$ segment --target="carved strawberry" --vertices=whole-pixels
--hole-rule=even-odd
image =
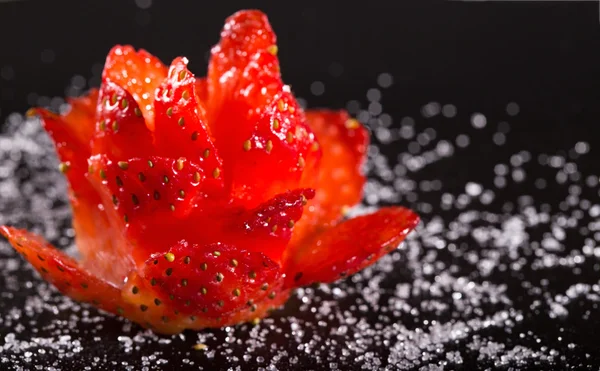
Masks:
[[[42,109],[34,109],[55,142],[61,166],[69,182],[77,245],[82,257],[78,262],[26,231],[3,226],[0,231],[44,278],[65,294],[163,333],[230,325],[262,317],[285,302],[292,288],[317,282],[332,282],[366,267],[398,245],[419,221],[412,211],[399,207],[384,208],[372,214],[343,221],[344,209],[359,203],[365,179],[361,173],[369,138],[364,126],[341,111],[304,111],[280,76],[275,35],[265,15],[257,11],[241,11],[227,19],[219,44],[212,49],[207,78],[197,78],[187,69],[187,58],[177,57],[168,68],[147,52],[127,46],[115,46],[107,57],[101,87],[87,96],[70,100],[71,111],[61,116]]]

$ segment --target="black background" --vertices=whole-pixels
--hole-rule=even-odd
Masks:
[[[223,20],[238,9],[256,7],[267,13],[277,33],[284,78],[300,96],[307,96],[310,82],[317,79],[327,81],[327,95],[310,102],[314,105],[339,106],[363,93],[380,72],[391,72],[399,86],[398,102],[422,103],[430,100],[462,102],[474,105],[503,100],[535,103],[534,108],[545,112],[550,106],[562,111],[593,105],[600,62],[599,11],[595,2],[489,2],[371,1],[354,5],[337,2],[277,2],[265,1],[247,2],[231,1],[211,2],[210,7],[194,1],[154,1],[149,9],[143,11],[132,1],[46,1],[22,0],[0,4],[1,64],[11,66],[15,76],[2,82],[2,114],[28,108],[26,96],[32,92],[42,96],[62,96],[71,78],[77,74],[90,79],[93,75],[91,67],[102,62],[108,50],[116,43],[129,43],[148,50],[167,62],[181,54],[191,59],[191,67],[199,76],[206,68],[206,52],[218,39]],[[338,80],[333,80],[329,73],[331,63],[343,64],[343,73]],[[52,50],[54,57],[51,63],[42,63],[43,50]]]
[[[418,114],[420,107],[431,101],[454,104],[465,111],[488,112],[490,118],[501,115],[508,101],[518,102],[521,109],[509,145],[514,150],[548,151],[565,150],[583,138],[593,143],[600,143],[595,134],[600,116],[600,16],[597,2],[460,2],[456,1],[434,2],[421,0],[349,2],[327,1],[314,2],[256,1],[176,1],[154,0],[148,9],[142,9],[133,1],[49,1],[23,0],[0,3],[0,116],[3,120],[12,112],[23,112],[42,97],[64,96],[73,76],[80,75],[95,85],[106,52],[116,43],[129,44],[146,49],[166,62],[179,55],[186,55],[191,61],[191,69],[198,75],[205,74],[207,50],[216,42],[224,19],[240,8],[259,8],[267,13],[278,36],[279,52],[284,77],[298,96],[305,98],[310,106],[344,107],[349,100],[364,100],[367,89],[374,86],[379,73],[388,72],[394,76],[393,93],[386,93],[386,109],[394,117]],[[573,353],[573,361],[555,365],[557,369],[600,366],[600,355],[594,333],[600,324],[573,319],[567,326],[572,338],[582,342],[581,353]],[[488,167],[494,150],[482,147],[468,158],[469,166],[445,167],[438,175],[450,189],[478,176],[478,166]],[[549,339],[556,337],[556,324],[540,319],[529,326]],[[323,81],[327,89],[322,96],[310,95],[310,83],[316,80]],[[581,167],[597,173],[597,164],[590,160]],[[476,369],[478,360],[470,359],[464,369]],[[457,129],[451,126],[438,129],[450,136]],[[328,366],[309,363],[306,369]],[[343,66],[341,74],[335,73],[337,66]],[[479,364],[483,369],[494,364]]]

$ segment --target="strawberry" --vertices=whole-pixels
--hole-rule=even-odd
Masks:
[[[259,252],[250,252],[220,243],[200,246],[181,241],[170,249],[166,254],[154,255],[145,263],[142,275],[154,288],[160,300],[167,303],[182,313],[202,313],[206,316],[217,317],[225,315],[270,297],[274,297],[280,289],[282,278],[279,266]]]
[[[92,89],[87,96],[76,98],[71,98],[67,101],[71,104],[71,108],[65,115],[58,115],[42,108],[34,108],[28,111],[28,116],[39,116],[45,129],[53,140],[58,156],[61,161],[60,168],[61,172],[65,173],[68,179],[73,192],[82,192],[90,194],[86,191],[90,188],[83,176],[87,167],[87,158],[90,153],[89,144],[94,134],[94,128],[87,125],[80,125],[80,122],[93,120],[95,113],[96,103],[98,96],[98,90]]]
[[[97,277],[84,269],[72,258],[63,253],[49,244],[40,237],[27,232],[8,227],[0,227],[0,231],[23,257],[27,259],[39,274],[63,293],[79,301],[90,302],[102,309],[112,312],[122,313],[129,307],[120,300],[120,289]]]
[[[117,84],[106,78],[100,90],[97,110],[96,129],[92,145],[92,154],[106,154],[118,158],[127,158],[135,156],[145,156],[150,155],[153,138],[146,126],[140,108],[129,92]],[[128,145],[134,141],[140,145],[134,147]]]
[[[342,208],[357,204],[362,199],[362,189],[365,179],[361,172],[361,168],[364,164],[369,139],[367,130],[356,120],[349,117],[345,111],[333,111],[320,110],[307,112],[307,121],[309,126],[318,138],[323,152],[317,182],[321,190],[317,197],[316,204],[318,204],[319,224],[326,224],[338,220],[343,212]]]
[[[156,227],[178,224],[196,208],[202,209],[206,199],[210,201],[217,197],[223,182],[215,171],[208,173],[199,164],[182,157],[177,159],[160,157],[134,158],[123,161],[117,161],[101,155],[91,157],[88,178],[102,196],[105,205],[110,205],[107,209],[118,228],[130,226],[132,237],[148,234],[153,236]],[[163,240],[163,236],[156,236],[149,239]]]
[[[123,161],[114,161],[103,155],[90,157],[89,179],[99,188],[106,190],[109,194],[115,209],[119,210],[125,222],[133,220],[138,216],[156,213],[173,215],[177,217],[183,217],[187,215],[197,202],[206,196],[201,191],[207,175],[212,178],[212,174],[206,174],[200,166],[184,158],[174,159],[159,157],[135,158]]]
[[[117,45],[111,49],[107,57],[102,75],[103,81],[110,80],[118,84],[124,89],[131,94],[138,104],[146,123],[147,127],[152,131],[154,128],[154,113],[153,106],[155,90],[167,76],[167,70],[161,61],[149,53],[142,49],[136,52],[131,46],[125,46]]]
[[[200,103],[205,109],[206,110],[208,106],[208,80],[205,78],[196,78],[195,86],[196,94],[196,95]]]
[[[345,209],[359,202],[362,197],[362,190],[365,180],[360,170],[365,160],[368,143],[368,132],[357,120],[350,118],[346,111],[315,110],[306,112],[308,126],[312,129],[318,139],[322,153],[319,166],[319,170],[315,172],[317,179],[307,179],[319,188],[314,201],[296,227],[298,232],[292,241],[290,252],[296,246],[304,244],[304,236],[309,236],[326,226],[334,225],[340,220]]]
[[[282,90],[289,90],[285,86],[281,78],[279,61],[272,49],[257,51],[249,60],[236,82],[232,97],[239,104],[244,108],[243,114],[247,114],[246,119],[252,120],[252,116],[257,117],[263,112]]]
[[[240,139],[237,148],[232,152],[238,160],[230,163],[231,181],[231,188],[232,196],[249,206],[253,206],[284,191],[298,187],[305,171],[311,171],[316,165],[320,156],[319,147],[314,135],[306,125],[302,111],[289,91],[282,90],[267,107],[257,120],[252,130],[245,140]],[[248,171],[256,175],[252,177],[246,176]]]
[[[237,218],[233,218],[233,222],[226,222],[225,227],[221,235],[221,240],[247,250],[261,252],[276,262],[280,262],[281,256],[292,236],[294,226],[301,217],[306,203],[314,197],[315,193],[313,189],[297,189],[276,196],[253,209],[244,212]]]
[[[281,79],[275,36],[264,14],[257,11],[237,12],[227,20],[222,32],[219,44],[212,49],[208,77],[208,113],[216,140],[224,160],[225,171],[232,173],[229,186],[234,199],[249,207],[254,207],[274,196],[299,186],[305,172],[311,174],[320,157],[320,150],[314,134],[306,124],[305,114],[288,88]],[[256,175],[252,177],[246,176],[249,171]],[[235,130],[231,130],[232,123],[236,125]]]
[[[257,301],[250,300],[244,301],[241,290],[238,297],[235,286],[229,293],[227,284],[220,285],[227,279],[238,279],[242,282],[246,279],[234,271],[234,275],[223,275],[223,279],[212,293],[200,287],[200,294],[188,291],[192,298],[201,296],[201,300],[207,304],[195,312],[191,312],[192,300],[177,298],[170,293],[164,302],[161,298],[164,292],[169,289],[168,283],[181,287],[181,280],[163,281],[160,286],[157,280],[147,280],[134,272],[128,277],[122,290],[122,296],[124,300],[132,309],[126,312],[127,318],[163,334],[175,334],[187,329],[203,329],[209,327],[216,327],[229,326],[250,320],[254,321],[265,316],[271,311],[282,306],[289,297],[290,290],[277,291],[273,290],[263,290],[263,284],[257,294],[263,298]],[[239,309],[226,313],[222,308],[239,306]],[[276,273],[272,267],[268,272],[265,277]],[[276,285],[271,287],[279,288],[282,280],[277,280]],[[215,294],[220,297],[212,303],[210,297],[216,298]],[[183,303],[182,311],[175,305]],[[216,275],[208,278],[216,282]],[[159,263],[165,256],[158,256]],[[255,275],[248,270],[248,277]],[[258,273],[255,279],[247,279],[250,281],[259,279]],[[229,263],[228,269],[236,268]],[[174,276],[175,268],[168,277]],[[245,296],[253,293],[244,291]],[[189,287],[191,283],[187,282],[185,287]],[[199,305],[199,301],[193,305]]]
[[[259,11],[241,11],[234,14],[227,19],[221,33],[220,43],[212,48],[208,71],[209,109],[210,122],[217,122],[218,113],[222,113],[222,107],[226,100],[232,96],[232,92],[235,88],[242,73],[255,53],[263,51],[276,51],[276,37],[265,15]]]
[[[373,263],[383,255],[394,249],[403,241],[407,234],[415,228],[419,221],[418,216],[408,209],[397,207],[392,207],[379,210],[373,214],[360,216],[344,222],[315,235],[301,248],[293,252],[283,268],[288,275],[286,279],[286,286],[291,287],[309,284],[315,282],[331,282],[354,273]]]
[[[98,90],[92,89],[88,96],[68,99],[71,109],[65,114],[61,116],[44,109],[33,109],[29,113],[40,117],[43,125],[54,141],[61,163],[59,168],[66,176],[69,182],[69,191],[71,204],[73,212],[73,226],[77,237],[79,249],[83,259],[81,263],[89,272],[105,278],[108,282],[117,283],[121,282],[125,273],[131,268],[131,261],[127,259],[120,259],[112,263],[104,259],[104,255],[115,256],[123,256],[126,243],[122,235],[113,231],[108,219],[103,210],[97,207],[102,203],[100,196],[85,177],[88,169],[87,159],[91,152],[90,144],[94,141],[96,109],[99,95]],[[81,123],[88,122],[87,126]]]
[[[177,57],[167,69],[156,57],[128,46],[115,46],[107,56],[100,91],[92,90],[88,96],[71,100],[71,111],[61,116],[42,109],[35,110],[53,139],[69,184],[77,246],[83,258],[77,262],[34,235],[5,226],[0,230],[47,281],[76,300],[85,301],[161,333],[178,333],[184,330],[232,325],[266,316],[269,311],[284,304],[294,288],[315,282],[331,282],[364,268],[398,245],[418,223],[418,216],[403,207],[384,208],[373,214],[343,221],[344,210],[360,201],[365,178],[361,173],[368,143],[368,131],[344,112],[303,110],[280,75],[275,36],[265,15],[258,11],[240,11],[226,20],[219,44],[212,49],[207,78],[197,78],[188,68],[187,58]]]
[[[155,107],[155,127],[156,149],[161,156],[185,156],[194,161],[203,163],[206,169],[213,171],[222,171],[222,162],[213,142],[206,124],[205,110],[196,93],[196,78],[187,68],[187,58],[175,58],[169,69],[168,77],[159,87],[156,92]],[[180,143],[189,143],[183,147]]]
[[[28,113],[29,117],[38,115],[46,120],[41,121],[47,131],[53,138],[57,145],[64,143],[65,138],[60,135],[68,135],[69,138],[73,138],[75,142],[86,145],[92,137],[94,132],[94,127],[78,125],[81,121],[87,121],[94,118],[96,111],[96,104],[99,94],[97,89],[91,89],[86,96],[75,98],[68,98],[67,101],[71,107],[68,112],[60,116],[42,108],[32,108]],[[57,148],[60,157],[62,152]],[[58,131],[59,136],[55,136]]]

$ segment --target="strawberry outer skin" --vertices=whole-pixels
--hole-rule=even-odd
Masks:
[[[99,278],[81,266],[73,259],[49,244],[40,237],[23,230],[7,227],[0,227],[0,233],[8,239],[11,244],[35,269],[43,278],[53,285],[62,293],[78,301],[88,303],[100,309],[129,319],[145,327],[163,334],[175,334],[187,329],[199,330],[203,328],[228,326],[251,321],[264,317],[272,310],[282,306],[289,297],[289,290],[278,291],[276,297],[269,294],[279,287],[271,287],[269,291],[261,290],[263,299],[244,306],[241,310],[228,314],[224,314],[218,317],[202,316],[202,312],[190,315],[184,314],[173,308],[168,303],[156,305],[156,293],[148,281],[141,278],[134,272],[126,279],[122,289]]]
[[[202,312],[190,315],[173,308],[169,305],[169,301],[165,302],[159,301],[157,306],[157,294],[150,282],[139,276],[135,271],[127,279],[122,291],[122,298],[134,309],[127,314],[129,319],[145,327],[162,334],[177,334],[186,329],[199,330],[210,328],[218,328],[237,325],[246,322],[254,322],[266,316],[273,311],[284,305],[290,295],[290,290],[282,290],[273,298],[268,297],[253,304],[244,306],[241,310],[216,317],[206,316]]]
[[[250,307],[268,297],[272,299],[280,292],[283,280],[279,266],[260,252],[250,252],[219,243],[206,246],[193,245],[185,241],[180,241],[165,254],[152,256],[145,264],[142,274],[154,289],[159,299],[184,314],[201,314],[206,317],[220,317],[237,311],[245,307]]]
[[[222,194],[222,181],[216,179],[210,174],[205,174],[202,164],[195,163],[185,158],[176,159],[153,156],[146,158],[136,158],[120,161],[100,155],[89,158],[90,165],[87,177],[102,197],[102,204],[113,229],[126,236],[130,255],[138,262],[146,260],[151,253],[163,252],[181,238],[191,238],[200,234],[196,226],[203,225],[209,232],[215,228],[209,228],[213,223],[212,218],[219,220],[211,211],[226,202]],[[195,215],[204,215],[204,222]]]

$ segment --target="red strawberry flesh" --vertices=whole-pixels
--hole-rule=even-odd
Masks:
[[[137,51],[130,46],[125,46],[117,45],[111,49],[107,57],[102,75],[103,81],[110,80],[118,84],[130,93],[137,102],[142,113],[145,119],[146,124],[150,130],[154,130],[154,113],[153,109],[154,93],[159,84],[164,80],[167,75],[167,70],[160,60],[144,50]]]
[[[284,267],[287,275],[286,280],[286,287],[301,286],[316,282],[328,283],[352,274],[375,262],[382,256],[396,248],[415,227],[419,221],[419,217],[410,210],[400,207],[382,208],[373,214],[360,216],[346,221],[338,225],[312,237],[303,247],[294,252]]]
[[[147,128],[140,108],[129,92],[107,78],[102,85],[99,96],[97,111],[96,131],[92,145],[92,154],[104,154],[116,158],[128,158],[136,156],[149,156],[152,152],[152,143],[153,139],[151,133]],[[131,146],[135,142],[137,146]]]

